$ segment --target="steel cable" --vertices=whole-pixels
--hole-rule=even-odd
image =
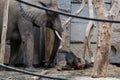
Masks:
[[[40,9],[47,11],[53,12],[58,14],[67,16],[71,17],[78,18],[86,20],[98,21],[103,22],[116,23],[120,23],[120,21],[114,20],[109,20],[101,19],[91,18],[79,16],[74,15],[67,13],[55,10],[44,7],[38,6],[35,5],[21,0],[15,0],[17,1],[24,4],[34,7]]]
[[[44,7],[37,6],[29,3],[27,2],[25,2],[21,0],[15,0],[17,1],[30,6],[40,9],[47,11],[53,12],[58,14],[68,16],[82,19],[86,20],[90,20],[103,22],[116,23],[120,23],[120,21],[119,21],[113,20],[115,21],[111,20],[98,19],[85,17],[73,15],[68,13],[63,13],[65,12],[58,11]],[[34,76],[38,76],[39,77],[52,79],[59,80],[69,80],[71,79],[63,78],[54,77],[46,75],[42,75],[28,71],[27,71],[20,69],[8,66],[5,65],[0,63],[0,67],[7,69],[8,69],[18,72],[30,75]]]
[[[17,72],[19,72],[25,74],[32,75],[33,76],[37,76],[42,78],[46,78],[58,80],[69,80],[71,79],[64,78],[60,78],[46,75],[40,75],[40,74],[28,71],[16,68],[4,65],[5,64],[0,63],[0,67],[10,70]]]

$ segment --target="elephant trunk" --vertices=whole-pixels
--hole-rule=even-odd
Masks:
[[[45,67],[47,68],[55,66],[53,65],[55,64],[53,64],[57,54],[58,49],[60,45],[60,40],[56,34],[55,35],[55,30],[54,32],[55,36],[54,41],[53,49],[50,57],[48,62],[46,62]],[[63,33],[60,33],[60,37],[62,34]]]

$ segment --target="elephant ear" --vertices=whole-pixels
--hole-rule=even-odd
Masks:
[[[21,12],[20,12],[24,18],[28,20],[28,19],[33,22],[31,22],[38,26],[37,27],[42,27],[42,26],[45,26],[46,23],[47,17],[46,17],[46,12],[44,10],[39,9],[27,5],[29,5],[21,4],[20,9]],[[36,3],[35,2],[31,4],[34,4],[39,6],[43,6],[39,4],[38,1]],[[34,0],[32,0],[33,2]],[[30,4],[31,2],[29,2]],[[30,0],[31,1],[31,0]],[[22,10],[21,10],[22,9]]]
[[[56,30],[58,32],[63,32],[63,30],[60,19],[59,15],[56,13],[48,11],[46,11],[47,18],[48,22],[46,23],[48,23],[47,27],[51,27],[49,28]],[[45,3],[41,1],[38,2],[43,6],[51,9],[58,10],[57,2],[54,0],[53,0],[49,3]],[[50,25],[49,26],[49,24],[50,24]]]

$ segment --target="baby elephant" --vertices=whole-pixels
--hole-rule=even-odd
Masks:
[[[84,67],[81,66],[81,59],[75,55],[72,51],[64,51],[64,53],[66,53],[65,59],[66,61],[66,65],[61,68],[61,70],[72,70],[85,69],[93,66],[91,65],[93,64],[88,63],[87,59],[86,62],[86,63]]]

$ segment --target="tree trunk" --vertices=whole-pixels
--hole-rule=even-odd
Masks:
[[[70,22],[73,18],[74,17],[69,17],[63,24],[64,33],[63,31],[62,35],[62,39],[59,50],[61,51],[61,50],[65,51],[63,50],[69,50],[69,49],[68,46],[69,48],[69,43],[67,39],[66,41],[67,36],[69,35],[69,31],[66,30],[66,28]],[[83,9],[85,5],[85,1],[87,0],[82,0],[82,3],[77,11],[74,11],[76,12],[72,14],[76,15],[79,15],[80,13]]]
[[[94,28],[95,24],[94,25],[94,21],[89,21],[89,22],[86,29],[84,41],[83,39],[83,48],[81,49],[83,49],[81,57],[81,64],[83,68],[85,65],[85,54],[88,47],[89,58],[90,56],[90,62],[93,63],[94,62],[93,53],[90,46],[90,39],[91,39]],[[92,0],[88,0],[88,2],[89,14],[90,18],[94,18],[94,11],[92,3]]]
[[[111,23],[103,22],[98,22],[98,35],[97,46],[97,50],[95,59],[94,66],[93,70],[92,77],[105,77],[107,74],[107,67],[109,63],[109,58],[111,47],[111,28],[112,24]],[[110,11],[109,12],[106,10],[104,0],[93,0],[94,2],[95,7],[96,17],[100,19],[114,19],[117,15],[120,9],[119,9],[118,5],[119,1],[118,0],[114,0],[113,3],[114,3]]]
[[[8,14],[9,4],[9,0],[6,0],[5,3],[3,17],[3,21],[2,32],[1,41],[0,54],[0,63],[4,63],[5,50],[6,38],[7,29],[8,19]]]
[[[110,48],[111,44],[111,25],[110,23],[102,22],[98,22],[98,34],[97,47],[97,51],[95,60],[94,65],[92,77],[95,77],[106,76],[107,68],[109,61]],[[107,16],[107,11],[105,7],[105,5],[103,1],[104,0],[94,0],[95,9],[97,18],[102,19],[107,19],[106,14]]]

